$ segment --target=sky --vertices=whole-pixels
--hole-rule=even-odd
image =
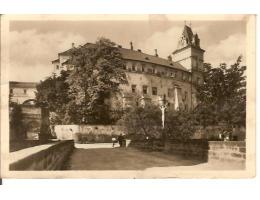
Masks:
[[[9,37],[10,59],[10,64],[9,79],[13,81],[32,81],[37,82],[51,75],[53,69],[51,61],[57,59],[58,53],[69,49],[74,42],[76,46],[90,42],[94,42],[100,37],[106,37],[126,48],[130,48],[130,41],[132,41],[135,49],[141,49],[143,52],[154,55],[154,49],[157,49],[160,57],[166,58],[176,49],[178,40],[181,35],[185,22],[169,19],[164,15],[155,16],[151,15],[145,20],[113,20],[104,18],[104,20],[71,20],[67,21],[59,19],[59,20],[14,20],[10,21],[10,33]],[[198,33],[201,43],[201,47],[206,51],[204,55],[204,61],[216,66],[224,62],[228,64],[234,63],[240,54],[245,58],[246,40],[246,21],[239,21],[223,20],[221,21],[187,21],[186,24],[191,26],[193,33]]]

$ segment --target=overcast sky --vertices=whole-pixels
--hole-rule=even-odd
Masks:
[[[177,46],[177,42],[183,30],[184,21],[175,21],[169,20],[164,16],[154,19],[150,15],[149,20],[137,21],[113,21],[109,20],[105,21],[48,21],[44,20],[40,21],[10,21],[10,80],[21,81],[38,81],[51,74],[53,69],[51,63],[52,60],[57,59],[57,54],[71,47],[71,43],[75,43],[76,46],[84,44],[88,42],[95,42],[97,38],[102,36],[110,39],[126,48],[129,48],[129,42],[132,41],[135,49],[142,49],[143,52],[154,54],[154,49],[158,49],[159,56],[165,58],[175,50]],[[241,53],[245,59],[246,31],[246,25],[245,21],[191,21],[192,30],[199,35],[201,42],[201,48],[206,49],[204,62],[208,62],[217,66],[220,62],[233,63]]]

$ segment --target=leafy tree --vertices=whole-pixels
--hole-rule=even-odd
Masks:
[[[185,140],[189,139],[193,134],[195,130],[194,127],[194,122],[192,113],[183,111],[176,111],[168,110],[165,115],[165,127],[166,128],[162,129],[162,121],[161,117],[162,113],[158,106],[154,105],[148,105],[150,106],[141,107],[135,106],[129,109],[117,124],[125,126],[130,134],[135,135],[141,135],[148,136],[152,138],[160,138],[164,140],[170,139]]]
[[[170,111],[166,113],[166,118],[165,129],[163,130],[164,134],[166,137],[166,139],[182,140],[187,140],[191,138],[195,131],[195,126],[194,126],[196,123],[193,116],[192,112],[188,111],[181,110],[176,112],[174,111]]]
[[[93,45],[86,46],[75,51],[71,60],[71,63],[74,67],[74,69],[68,78],[67,82],[69,85],[69,95],[70,101],[68,105],[67,116],[69,121],[76,123],[99,123],[106,124],[110,123],[110,106],[104,101],[109,98],[111,94],[119,91],[119,84],[126,83],[126,78],[123,69],[125,64],[119,51],[115,46],[115,43],[105,38],[101,38]]]
[[[55,123],[61,123],[66,124],[70,123],[77,124],[85,123],[92,124],[97,124],[99,123],[106,124],[110,123],[114,120],[112,116],[109,103],[105,103],[107,99],[109,99],[111,94],[119,91],[118,85],[127,81],[123,69],[125,64],[119,51],[115,43],[105,38],[101,38],[94,44],[89,44],[73,49],[71,57],[68,61],[68,64],[73,68],[68,71],[62,71],[60,76],[57,77],[54,75],[48,78],[37,86],[37,92],[36,97],[38,104],[49,107],[50,112],[54,112],[59,118],[55,117]]]
[[[136,135],[140,135],[154,137],[158,137],[162,134],[160,128],[161,130],[161,112],[158,106],[153,105],[149,105],[149,106],[142,107],[138,106],[134,106],[128,109],[123,116],[118,122],[118,125],[121,125],[127,128],[129,134]]]
[[[212,68],[210,64],[205,64],[204,69],[204,83],[197,87],[197,96],[200,102],[198,106],[195,110],[196,115],[198,120],[203,126],[212,125],[216,125],[220,123],[220,122],[224,122],[231,126],[236,125],[245,125],[246,103],[246,81],[245,73],[246,67],[240,65],[242,57],[240,56],[235,63],[228,68],[226,64],[222,64],[217,68]]]
[[[57,124],[64,123],[64,117],[66,113],[67,107],[67,105],[70,100],[68,96],[68,91],[69,87],[67,82],[66,81],[69,75],[69,73],[65,71],[61,71],[61,75],[57,77],[55,76],[57,75],[51,75],[53,76],[49,77],[36,86],[37,90],[36,95],[37,105],[43,107],[48,107],[50,112],[54,115],[56,116],[55,119],[50,121],[54,123],[52,124]]]

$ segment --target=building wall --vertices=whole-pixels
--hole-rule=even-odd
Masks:
[[[191,108],[191,85],[189,82],[185,81],[181,81],[177,79],[168,77],[161,77],[154,75],[143,73],[130,72],[126,72],[127,80],[128,80],[128,84],[120,85],[123,94],[129,94],[133,96],[138,98],[143,96],[151,100],[152,103],[158,104],[160,99],[161,98],[165,95],[166,99],[169,103],[169,107],[173,107],[176,100],[174,92],[174,89],[177,88],[178,94],[178,100],[180,107],[186,108],[189,109]],[[153,95],[152,92],[152,88],[157,88],[157,95]],[[143,86],[147,86],[147,94],[143,94]],[[133,84],[134,86],[135,84],[136,88],[135,92],[132,91]]]
[[[25,101],[31,99],[35,99],[35,96],[36,88],[25,88],[27,87],[21,88],[16,88],[18,87],[14,88],[10,87],[10,92],[12,96],[11,99],[12,101],[18,103],[18,104],[22,104]]]
[[[53,65],[54,73],[58,75],[59,75],[62,70],[67,70],[67,65],[62,65],[62,63],[66,62],[69,58],[70,60],[70,56],[66,55],[59,55],[58,59],[59,57],[58,61],[52,63]]]

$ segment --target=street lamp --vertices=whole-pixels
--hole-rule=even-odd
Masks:
[[[167,107],[167,104],[166,95],[163,95],[163,98],[160,97],[159,101],[159,105],[162,112],[162,129],[164,129],[165,125],[165,111]]]

